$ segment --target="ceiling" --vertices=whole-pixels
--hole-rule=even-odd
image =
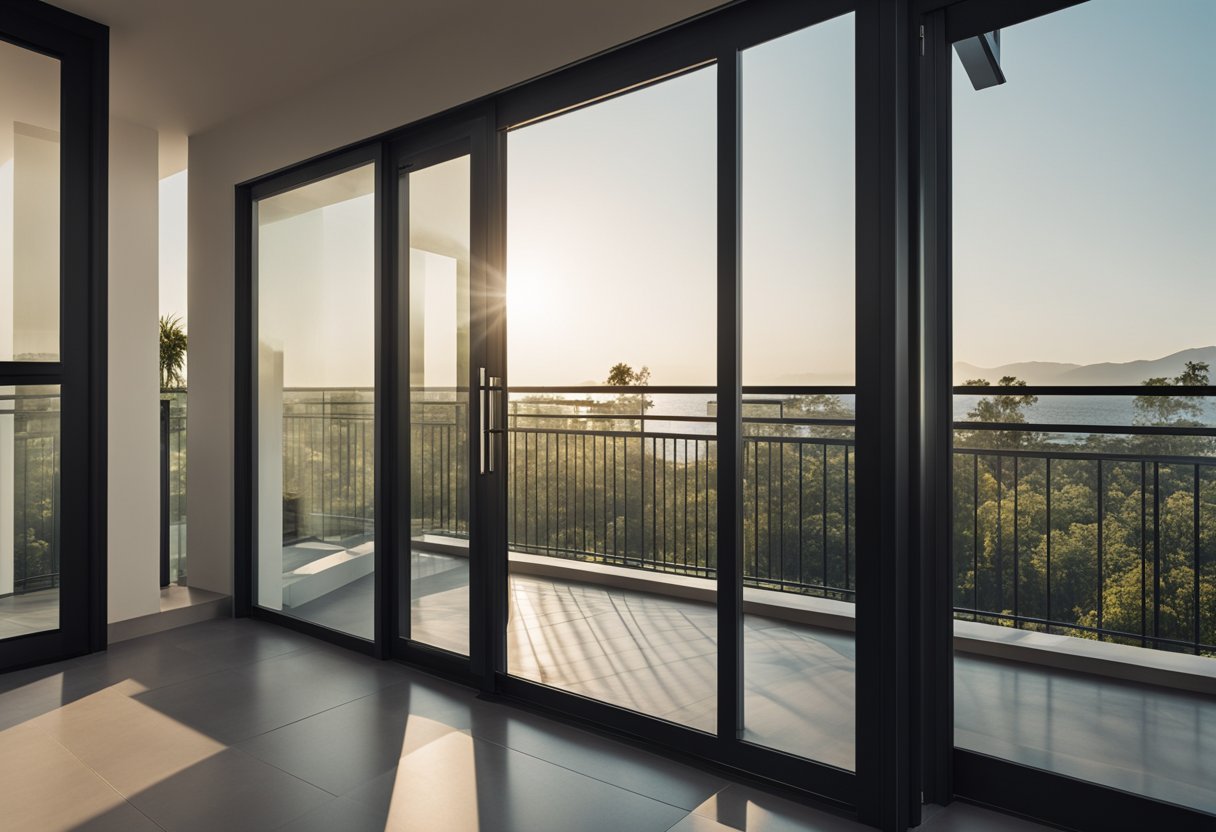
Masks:
[[[640,34],[717,4],[720,0],[667,0],[659,5],[648,0],[440,0],[117,0],[51,0],[56,5],[111,27],[111,104],[114,115],[170,133],[192,135],[267,104],[377,56],[469,28],[525,38],[535,22],[550,30],[555,20],[584,30],[611,22],[619,30],[623,22],[636,20]]]

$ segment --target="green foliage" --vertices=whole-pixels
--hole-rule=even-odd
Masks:
[[[1038,396],[1002,392],[999,394],[982,398],[968,414],[968,420],[979,422],[1013,424],[1026,424],[1025,410],[1038,402]],[[1037,442],[1038,437],[1031,432],[1019,430],[974,430],[960,432],[960,440],[968,447],[991,448],[1016,448],[1029,447]],[[1005,376],[1000,379],[997,386],[1007,391],[1027,386],[1025,381],[1012,376]],[[965,381],[965,386],[976,386],[991,387],[990,383],[983,378]]]
[[[646,365],[636,371],[628,364],[622,362],[616,364],[611,367],[605,383],[610,386],[644,386],[648,384],[652,372]]]
[[[161,389],[164,391],[180,389],[184,386],[185,380],[184,374],[187,351],[187,337],[179,317],[160,316],[159,323],[160,355],[159,364]]]
[[[649,367],[643,366],[636,371],[628,364],[622,362],[616,364],[611,367],[605,384],[609,386],[624,387],[643,387],[648,386],[651,374]],[[620,413],[635,413],[641,415],[653,407],[653,401],[643,393],[620,393],[617,397],[613,411]]]
[[[1158,396],[1137,396],[1134,401],[1136,414],[1133,421],[1138,425],[1198,425],[1203,413],[1203,399],[1199,397],[1156,395]],[[1142,385],[1148,387],[1194,386],[1205,386],[1209,384],[1209,365],[1205,362],[1192,362],[1188,361],[1183,372],[1171,379],[1164,377],[1154,377],[1145,380]]]

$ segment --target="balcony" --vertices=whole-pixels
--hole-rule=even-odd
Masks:
[[[1036,436],[1004,424],[956,424],[954,490],[957,743],[964,747],[1213,811],[1216,805],[1215,739],[1216,560],[1211,552],[1216,506],[1216,460],[1205,438],[1160,431],[1125,438],[1108,426],[1078,425]],[[511,673],[708,731],[714,730],[716,449],[712,395],[695,388],[672,394],[532,388],[511,390],[506,441],[511,618],[507,634]],[[747,739],[851,769],[854,736],[852,606],[855,599],[855,452],[849,399],[806,387],[746,397],[743,459]],[[373,421],[370,390],[293,390],[284,399],[285,580],[344,570],[290,612],[313,622],[372,637]],[[412,417],[413,638],[458,652],[467,651],[468,602],[467,397],[455,391],[415,393]]]
[[[1216,635],[1216,458],[1204,438],[1157,431],[1138,437],[1081,442],[1011,431],[1009,424],[957,423],[954,486],[956,740],[960,746],[1212,811],[1216,808],[1216,703]],[[705,730],[714,730],[716,453],[712,396],[698,390],[673,395],[536,389],[511,390],[507,437],[511,615],[508,634],[509,669],[513,674]],[[854,737],[855,457],[850,402],[810,387],[746,397],[743,460],[747,739],[851,769]],[[372,637],[374,430],[371,390],[286,390],[283,410],[284,588],[289,613],[341,631]],[[467,651],[468,539],[466,400],[454,390],[416,395],[411,423],[414,638],[455,652]],[[27,616],[55,614],[54,569],[30,576],[29,560],[18,589],[0,603]],[[41,434],[27,430],[17,445],[20,470],[34,472],[49,451]],[[178,411],[170,435],[174,473],[182,461],[184,414]],[[184,485],[176,476],[171,517],[184,524]],[[1110,436],[1111,427],[1080,425],[1077,435]],[[40,492],[28,489],[26,509]]]

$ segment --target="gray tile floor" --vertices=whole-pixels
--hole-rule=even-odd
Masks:
[[[5,783],[0,828],[36,832],[47,830],[274,830],[352,832],[391,830],[544,830],[721,832],[727,830],[846,832],[864,829],[856,823],[541,717],[392,663],[375,662],[265,623],[225,619],[120,643],[106,653],[0,676],[0,783]],[[958,804],[935,814],[922,828],[931,831],[1031,832],[1042,827]]]
[[[961,747],[1216,813],[1216,698],[1081,674],[960,654],[955,661],[956,742]],[[516,675],[711,732],[715,723],[716,612],[713,606],[670,597],[517,574],[511,577],[511,614],[508,630],[508,670]],[[748,740],[850,770],[854,759],[854,644],[851,635],[748,615],[745,621],[745,731]],[[415,638],[460,653],[467,650],[467,559],[415,554],[415,589],[412,616]],[[365,578],[320,601],[325,619],[337,623],[364,616],[370,632],[372,583]],[[435,559],[456,565],[435,566]]]

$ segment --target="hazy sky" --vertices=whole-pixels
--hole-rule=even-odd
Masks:
[[[1216,343],[1213,242],[1216,238],[1216,59],[1216,3],[1209,0],[1096,0],[1003,31],[1001,56],[1009,83],[977,93],[955,60],[954,126],[955,358],[986,366],[1028,359],[1085,363],[1159,357],[1181,349]],[[600,379],[615,360],[652,366],[655,383],[708,383],[713,377],[712,69],[515,132],[509,138],[509,283],[512,383],[557,384]],[[852,18],[848,15],[749,51],[744,55],[744,381],[755,384],[853,375],[853,151]]]
[[[1216,51],[1216,0],[1094,0],[1002,31],[1002,62],[1009,83],[977,93],[954,60],[954,284],[955,358],[983,366],[1029,360],[1085,363],[1156,358],[1181,349],[1216,344]],[[615,362],[651,366],[654,384],[713,384],[715,377],[715,104],[716,68],[710,67],[515,131],[508,136],[508,280],[510,378],[513,385],[566,385],[602,381]],[[743,57],[743,350],[745,383],[852,382],[854,354],[854,147],[853,20],[851,14],[748,50]],[[370,382],[370,320],[370,200],[360,197],[358,207],[324,209],[337,224],[323,235],[327,262],[344,262],[346,291],[312,296],[318,314],[344,323],[305,331],[310,344],[348,352],[343,369],[296,359],[288,370],[297,384]],[[293,308],[306,301],[300,285],[280,287]],[[289,258],[302,252],[283,237]]]
[[[514,385],[559,385],[602,380],[615,362],[650,366],[655,384],[711,384],[715,382],[716,183],[715,102],[716,68],[711,67],[511,133],[508,139],[508,255],[509,375]],[[746,383],[777,383],[804,372],[831,373],[853,378],[853,153],[852,18],[851,14],[747,51],[743,60],[744,360]]]
[[[955,358],[986,367],[1025,359],[1087,363],[1160,357],[1185,348],[1216,344],[1216,56],[1216,3],[1211,0],[1095,0],[1003,31],[1001,49],[1007,84],[976,92],[956,59],[954,77],[954,300]]]

